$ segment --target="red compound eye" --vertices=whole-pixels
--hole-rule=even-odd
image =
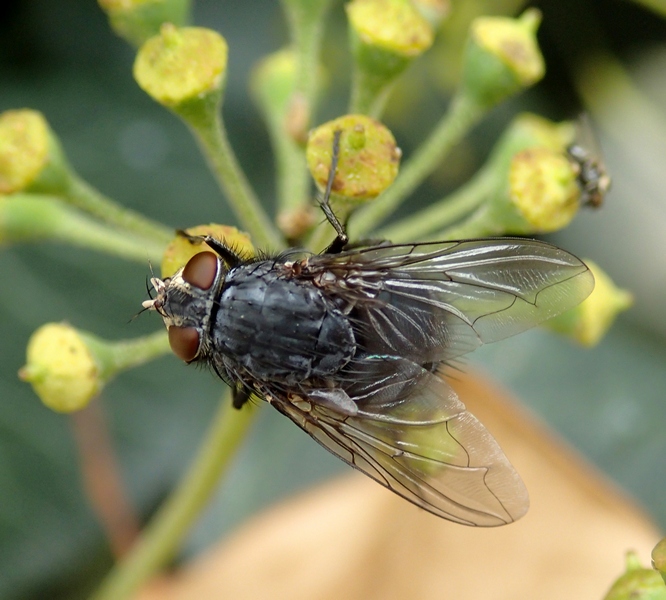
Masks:
[[[214,283],[218,267],[218,259],[214,253],[205,251],[194,255],[188,262],[184,268],[182,275],[184,281],[200,289],[205,290],[209,289]]]
[[[195,359],[199,351],[200,339],[198,331],[193,327],[187,327],[171,326],[168,330],[169,343],[172,350],[176,355],[184,361],[189,363]]]

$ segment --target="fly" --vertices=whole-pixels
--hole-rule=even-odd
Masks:
[[[599,208],[603,204],[605,196],[609,192],[611,185],[611,179],[601,158],[601,154],[588,117],[584,115],[579,118],[577,125],[577,140],[567,148],[567,155],[576,173],[577,182],[581,192],[581,204],[591,208]]]
[[[581,192],[581,203],[586,206],[593,208],[599,208],[603,203],[605,197],[611,186],[611,180],[602,162],[594,157],[590,152],[580,145],[576,144],[572,144],[567,149],[567,153],[577,175],[577,182]]]
[[[385,244],[349,247],[345,229],[327,203],[337,163],[339,134],[335,135],[333,161],[322,208],[338,236],[321,255],[292,250],[272,258],[245,258],[210,236],[191,237],[191,242],[204,243],[212,250],[200,252],[170,278],[150,280],[157,294],[143,306],[157,311],[164,320],[173,352],[187,363],[206,363],[233,388],[233,405],[240,409],[253,394],[266,400],[333,454],[405,499],[438,516],[464,525],[495,526],[511,523],[524,515],[530,502],[524,484],[493,437],[465,407],[444,377],[446,366],[485,343],[494,342],[522,332],[580,303],[593,290],[594,278],[582,260],[554,246],[537,240],[501,238],[391,245]]]

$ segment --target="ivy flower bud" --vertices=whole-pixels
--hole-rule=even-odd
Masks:
[[[663,538],[655,547],[652,552],[652,563],[654,568],[660,572],[663,579],[666,584],[666,538]]]
[[[509,169],[509,196],[512,206],[519,216],[512,227],[507,227],[508,232],[517,233],[549,232],[558,230],[568,225],[575,216],[580,206],[579,200],[581,191],[578,185],[577,174],[570,160],[561,153],[541,147],[524,150],[514,156]]]
[[[433,43],[434,33],[430,24],[408,0],[354,0],[345,6],[350,26],[350,40],[356,68],[352,96],[352,106],[354,111],[377,116],[382,110],[387,94],[389,85],[409,64],[415,58],[427,50]]]
[[[397,175],[401,153],[391,132],[382,124],[364,115],[347,115],[321,125],[311,132],[306,149],[306,156],[310,172],[319,190],[325,189],[328,180],[332,157],[333,138],[336,131],[341,131],[339,155],[339,159],[332,189],[332,198],[353,203],[375,198],[391,184]]]
[[[619,313],[629,308],[633,302],[632,296],[628,291],[618,288],[606,273],[592,261],[585,260],[595,279],[595,288],[587,299],[577,306],[546,322],[544,326],[551,330],[571,338],[584,346],[591,347],[597,344],[610,328]]]
[[[463,94],[485,109],[489,109],[505,99],[534,84],[542,78],[545,72],[545,64],[537,43],[535,34],[541,19],[540,11],[533,9],[528,9],[517,19],[501,17],[479,17],[473,21],[463,60],[462,88]]]
[[[194,119],[209,120],[211,104],[215,111],[220,102],[225,82],[227,63],[227,44],[223,37],[214,31],[202,28],[178,28],[170,24],[166,24],[161,27],[159,35],[151,38],[139,49],[134,65],[134,76],[140,87],[156,101],[172,110],[187,120]]]
[[[20,191],[26,191],[44,193],[63,193],[69,188],[71,176],[69,167],[59,143],[42,114],[33,110],[21,109],[19,110],[10,110],[0,114],[0,194],[10,194]]]
[[[43,326],[34,333],[28,344],[26,365],[19,371],[19,378],[30,383],[37,394],[46,406],[57,412],[70,412],[82,409],[101,391],[104,383],[101,377],[100,368],[83,335],[67,324],[51,323]]]
[[[162,24],[168,22],[180,27],[189,22],[190,0],[98,0],[98,4],[107,15],[111,26],[115,33],[132,45],[138,47],[149,38],[157,34]]]
[[[49,323],[38,329],[31,337],[28,344],[26,365],[19,370],[19,377],[30,384],[45,405],[56,412],[72,412],[83,408],[100,393],[106,383],[120,371],[143,364],[152,359],[170,353],[168,338],[164,331],[132,340],[107,341],[89,333],[78,330],[65,323]]]
[[[408,0],[353,0],[345,6],[353,37],[353,46],[358,59],[370,61],[364,65],[368,70],[395,73],[396,69],[401,70],[402,65],[397,64],[395,60],[413,58],[420,55],[432,45],[434,37],[433,30]],[[384,51],[389,54],[373,54],[373,51]]]
[[[627,556],[627,564],[625,573],[618,578],[605,596],[603,600],[663,600],[666,596],[666,586],[658,571],[643,567],[634,553],[630,552]]]
[[[532,148],[543,148],[566,155],[567,150],[575,136],[575,129],[574,124],[568,121],[557,123],[532,113],[523,113],[515,117],[502,134],[492,150],[488,162],[494,170],[508,170],[510,164],[515,155],[524,150]]]
[[[451,10],[451,4],[450,0],[412,0],[412,4],[431,25],[431,26],[435,28],[439,26],[449,14]]]
[[[568,150],[575,136],[575,127],[571,122],[556,123],[529,113],[523,113],[512,121],[493,148],[488,159],[475,179],[482,184],[476,193],[477,209],[460,223],[441,232],[436,237],[443,235],[449,239],[511,234],[529,234],[556,230],[568,224],[578,211],[584,190],[581,186],[579,166],[572,159]],[[442,226],[437,211],[425,212],[427,219],[414,217],[415,226],[424,221],[426,230],[433,231]],[[448,218],[449,209],[443,203],[441,215]]]
[[[216,224],[194,226],[187,229],[186,233],[193,236],[210,235],[243,256],[254,256],[255,250],[248,235],[234,227]],[[161,275],[163,279],[172,275],[188,262],[191,257],[200,252],[211,250],[206,244],[193,244],[185,236],[177,235],[165,250],[161,266]]]

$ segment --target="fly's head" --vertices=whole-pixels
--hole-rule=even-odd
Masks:
[[[212,252],[205,251],[194,255],[187,264],[172,276],[164,279],[151,278],[151,282],[156,294],[154,298],[143,302],[144,308],[157,311],[162,317],[167,328],[171,348],[178,357],[189,363],[206,356],[209,344],[209,323],[217,295],[216,291],[222,286],[226,273],[226,268],[222,260]]]

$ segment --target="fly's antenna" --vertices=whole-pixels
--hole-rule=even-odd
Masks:
[[[154,301],[155,297],[153,294],[153,289],[149,283],[154,279],[154,271],[152,267],[152,263],[149,261],[149,267],[151,276],[150,278],[146,277],[145,284],[147,293],[150,299],[150,301]],[[145,305],[142,309],[131,317],[127,323],[130,323],[139,317],[143,313],[151,309]]]

